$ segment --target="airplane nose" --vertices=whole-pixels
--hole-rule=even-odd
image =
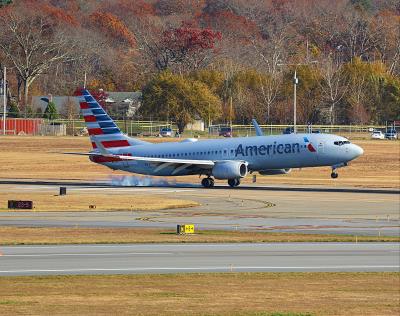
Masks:
[[[359,156],[363,155],[364,151],[361,147],[357,145],[353,145],[353,150],[355,158],[359,157]]]

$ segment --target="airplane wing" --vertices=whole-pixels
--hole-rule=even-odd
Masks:
[[[202,169],[211,169],[215,165],[214,161],[208,160],[179,159],[163,158],[144,157],[136,156],[119,155],[115,154],[108,153],[94,152],[85,153],[73,152],[65,152],[64,154],[74,155],[93,156],[97,156],[102,157],[111,158],[115,161],[144,161],[152,163],[159,167],[164,166],[177,165],[177,169],[181,166],[185,166],[185,168],[191,166],[196,166]]]

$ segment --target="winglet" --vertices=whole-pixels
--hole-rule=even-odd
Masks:
[[[256,132],[256,136],[264,136],[264,134],[262,130],[258,124],[256,120],[257,119],[252,119],[252,123],[254,127]]]

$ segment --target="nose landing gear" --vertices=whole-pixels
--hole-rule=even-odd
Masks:
[[[340,168],[345,167],[349,164],[346,162],[338,164],[332,166],[332,170],[331,177],[333,179],[339,178],[338,177],[337,169]]]
[[[209,177],[202,179],[201,183],[204,188],[210,188],[214,187],[214,179],[210,177]]]

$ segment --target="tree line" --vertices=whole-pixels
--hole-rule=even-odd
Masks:
[[[292,118],[293,88],[293,77],[295,70],[300,81],[297,88],[298,116],[299,123],[358,124],[379,123],[400,118],[400,3],[395,0],[141,0],[134,1],[124,0],[38,0],[1,1],[0,6],[0,65],[10,67],[9,82],[10,107],[25,117],[35,112],[30,103],[31,95],[71,95],[82,82],[85,72],[88,78],[88,87],[93,90],[118,91],[143,90],[142,106],[138,114],[142,117],[175,121],[181,129],[195,118],[201,118],[208,122],[226,122],[249,123],[254,116],[262,123],[290,123]]]

